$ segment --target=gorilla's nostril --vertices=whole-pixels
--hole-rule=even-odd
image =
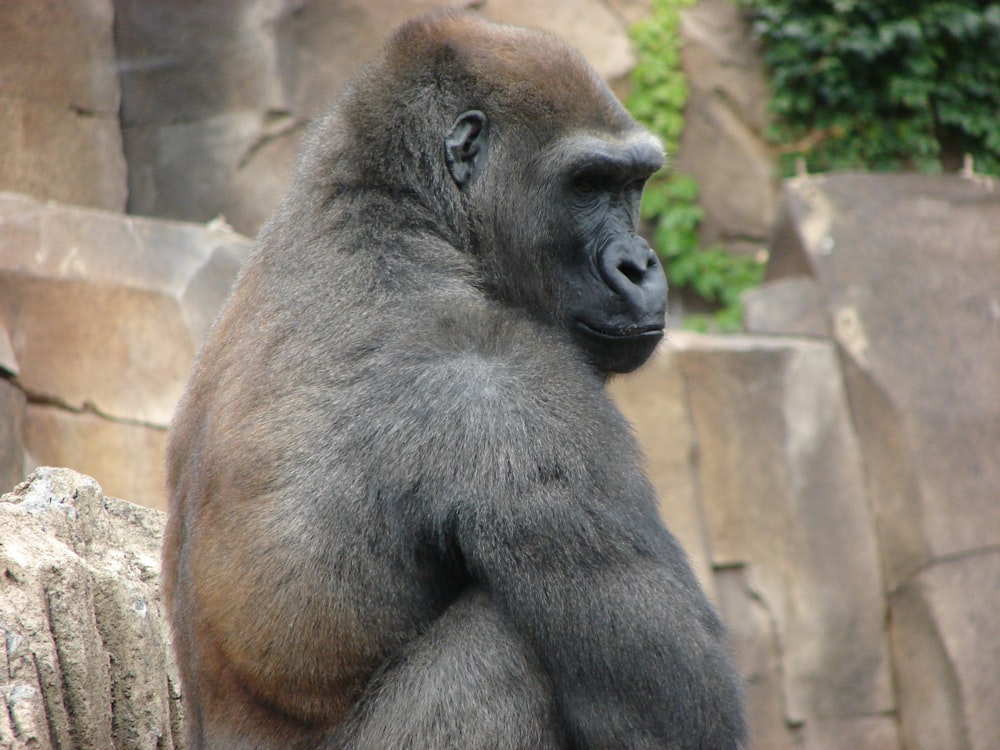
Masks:
[[[617,267],[618,271],[628,279],[633,284],[637,285],[641,284],[644,279],[649,266],[643,268],[630,259],[625,259],[620,262]]]

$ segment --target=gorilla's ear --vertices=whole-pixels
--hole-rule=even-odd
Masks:
[[[485,164],[488,147],[488,120],[484,113],[477,110],[470,110],[458,116],[445,138],[446,152],[446,161],[453,180],[460,188],[464,188],[476,178]]]

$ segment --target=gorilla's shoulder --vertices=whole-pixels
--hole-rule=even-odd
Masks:
[[[498,314],[490,307],[457,305],[447,314],[425,316],[408,333],[405,350],[392,353],[392,368],[374,368],[372,372],[383,380],[376,390],[395,427],[411,433],[415,442],[426,445],[440,435],[453,444],[512,442],[528,446],[554,439],[570,439],[569,432],[582,425],[610,433],[626,432],[620,415],[609,400],[601,379],[574,348],[555,332],[521,314]]]
[[[521,312],[504,309],[482,300],[452,298],[448,304],[425,310],[420,319],[408,333],[406,353],[398,353],[400,367],[422,373],[428,385],[436,384],[449,390],[460,389],[476,396],[485,396],[498,390],[543,394],[549,392],[568,395],[572,393],[602,395],[604,391],[601,379],[586,362],[580,351],[565,339],[563,334]]]

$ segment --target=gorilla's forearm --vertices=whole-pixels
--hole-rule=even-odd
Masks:
[[[555,699],[575,748],[690,748],[689,739],[707,731],[702,716],[724,717],[705,746],[716,750],[736,750],[741,735],[739,678],[729,661],[723,627],[701,592],[680,549],[664,529],[649,523],[640,537],[634,528],[605,523],[608,512],[586,513],[587,498],[561,498],[541,492],[517,509],[532,519],[533,533],[524,536],[525,519],[492,517],[492,524],[479,519],[478,537],[470,557],[500,607],[536,653],[553,681]],[[571,507],[575,500],[577,512],[560,516],[560,506]],[[510,507],[509,501],[492,506]]]

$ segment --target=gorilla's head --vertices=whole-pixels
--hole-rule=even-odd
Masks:
[[[402,27],[388,42],[384,55],[359,79],[338,116],[347,117],[354,180],[390,185],[422,200],[452,235],[455,246],[476,258],[482,288],[500,303],[525,310],[539,322],[565,330],[601,374],[628,372],[644,363],[664,334],[667,284],[656,255],[637,233],[639,201],[647,178],[664,165],[661,143],[636,123],[580,54],[547,32],[491,24],[462,14],[444,13],[418,19]]]

